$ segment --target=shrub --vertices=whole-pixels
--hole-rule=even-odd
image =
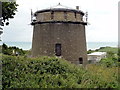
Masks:
[[[47,57],[47,56],[35,58],[30,58],[19,56],[18,57],[14,56],[3,55],[2,63],[3,67],[2,72],[3,70],[3,83],[2,81],[3,88],[117,88],[117,82],[118,84],[117,77],[117,67],[111,68],[105,68],[104,66],[88,65],[87,65],[86,69],[81,66],[77,66],[68,62],[68,61],[54,57]]]
[[[12,46],[14,47],[9,47],[5,44],[3,42],[2,49],[2,53],[6,55],[16,55],[16,51],[19,55],[25,55],[25,52],[21,49],[17,48],[19,47]],[[14,49],[14,54],[13,52]]]

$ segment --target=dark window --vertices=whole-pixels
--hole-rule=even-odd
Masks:
[[[61,56],[61,44],[56,44],[55,47],[55,55],[57,56]]]
[[[67,12],[64,12],[64,18],[67,19]]]
[[[51,19],[54,19],[54,12],[52,10],[51,15]]]
[[[76,17],[76,11],[75,13],[75,19]]]
[[[83,64],[83,58],[81,56],[79,59],[79,64]]]

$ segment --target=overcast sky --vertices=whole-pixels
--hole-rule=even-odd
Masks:
[[[18,8],[18,12],[16,12],[14,19],[11,19],[10,22],[9,26],[5,26],[4,29],[4,33],[2,34],[2,38],[3,42],[10,41],[30,42],[32,42],[33,28],[30,24],[31,20],[31,9],[32,9],[34,13],[35,11],[48,8],[56,5],[60,2],[62,5],[67,6],[73,8],[74,8],[77,6],[79,6],[81,11],[86,12],[87,10],[88,14],[88,22],[91,24],[86,26],[86,40],[89,42],[117,42],[118,40],[118,1],[120,0],[17,0],[18,5],[19,4]]]

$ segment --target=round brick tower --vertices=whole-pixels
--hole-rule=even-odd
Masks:
[[[34,16],[36,17],[36,21],[32,22],[32,25],[34,25],[33,37],[32,46],[32,55],[33,57],[42,56],[55,56],[63,58],[73,63],[78,64],[86,64],[87,62],[87,55],[86,42],[85,29],[85,25],[87,25],[87,23],[83,21],[83,18],[84,14],[81,10],[80,11],[78,6],[77,5],[77,9],[69,9],[64,7],[59,4],[58,6],[48,9],[40,10],[36,12],[35,12]]]

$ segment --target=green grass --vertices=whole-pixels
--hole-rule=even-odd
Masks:
[[[116,54],[117,52],[118,54],[118,48],[116,47],[105,47],[101,48],[97,51],[104,52],[112,52]]]
[[[116,47],[100,47],[100,48],[95,50],[91,50],[91,49],[87,51],[87,55],[88,54],[95,52],[111,52],[115,54],[119,53],[118,52],[118,48]]]
[[[3,59],[2,60],[3,64],[2,68],[3,72],[3,84],[2,82],[3,88],[117,88],[118,86],[118,75],[117,70],[118,72],[118,67],[113,67],[107,68],[101,65],[90,65],[88,64],[85,68],[81,66],[72,64],[69,62],[65,60],[54,57],[47,57],[47,56],[35,58],[28,58],[21,56],[18,57],[14,56],[3,55]]]

